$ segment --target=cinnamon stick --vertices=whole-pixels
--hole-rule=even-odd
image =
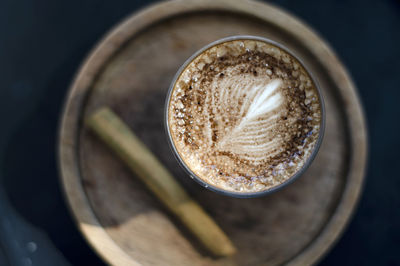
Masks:
[[[105,106],[88,117],[85,121],[86,125],[94,131],[101,140],[110,147],[143,182],[166,207],[172,212],[207,249],[215,255],[220,256],[228,256],[233,254],[237,251],[231,241],[210,216],[204,211],[202,207],[187,194],[184,189],[174,178],[170,173],[117,115]]]

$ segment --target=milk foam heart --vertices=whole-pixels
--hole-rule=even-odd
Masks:
[[[255,40],[235,40],[222,43],[207,49],[189,63],[175,82],[168,107],[168,125],[173,143],[179,155],[191,171],[206,182],[222,189],[244,193],[262,191],[283,183],[301,169],[311,154],[320,133],[321,117],[321,105],[316,87],[309,75],[295,58],[280,48],[266,42]]]

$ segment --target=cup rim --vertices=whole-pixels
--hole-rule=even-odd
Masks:
[[[167,96],[164,108],[164,125],[167,135],[169,145],[175,157],[190,177],[203,187],[217,193],[227,196],[238,198],[251,198],[260,197],[277,191],[297,180],[309,167],[315,158],[319,150],[323,140],[325,129],[325,105],[320,85],[313,75],[298,56],[282,44],[264,37],[248,35],[235,35],[216,40],[210,43],[198,50],[187,59],[178,70],[173,78],[167,93]],[[227,42],[234,41],[236,40],[255,40],[265,42],[281,49],[296,59],[308,74],[315,85],[320,103],[321,117],[320,129],[318,138],[309,157],[300,169],[292,176],[280,184],[264,190],[255,192],[237,192],[223,189],[206,182],[193,172],[181,157],[172,138],[169,126],[169,107],[172,93],[176,82],[188,65],[202,53],[212,47]]]

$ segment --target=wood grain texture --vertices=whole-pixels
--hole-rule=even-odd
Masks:
[[[255,2],[215,0],[197,1],[186,0],[160,3],[130,17],[109,33],[92,52],[79,71],[68,96],[61,125],[59,149],[61,175],[67,199],[81,231],[98,253],[109,263],[116,265],[275,265],[283,264],[304,265],[315,263],[331,246],[340,235],[348,221],[360,195],[365,171],[367,149],[365,121],[355,88],[344,67],[326,43],[299,20],[275,7]],[[295,182],[282,190],[263,198],[251,199],[235,199],[210,192],[193,182],[179,166],[168,146],[163,124],[163,114],[166,92],[175,73],[183,62],[198,49],[211,42],[232,35],[253,35],[266,37],[281,43],[293,51],[313,74],[321,86],[326,106],[326,133],[318,155],[306,173]],[[170,216],[138,179],[133,176],[118,159],[81,125],[83,117],[103,105],[112,107],[147,146],[216,221],[232,240],[238,251],[232,258],[214,258],[195,244],[179,223]]]

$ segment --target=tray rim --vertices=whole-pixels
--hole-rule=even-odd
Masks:
[[[351,219],[354,210],[359,200],[363,186],[367,162],[367,132],[365,116],[354,84],[346,69],[330,46],[310,27],[300,19],[289,12],[268,3],[252,1],[228,0],[175,0],[153,4],[130,15],[117,24],[99,40],[78,69],[68,91],[63,108],[59,126],[57,148],[60,183],[67,204],[77,226],[85,239],[98,255],[106,262],[113,265],[141,265],[121,249],[107,233],[99,222],[91,207],[81,182],[79,163],[75,162],[76,151],[79,146],[77,140],[81,119],[81,114],[89,88],[103,64],[133,35],[154,22],[185,13],[200,11],[229,11],[252,16],[265,21],[285,30],[296,37],[320,62],[329,72],[332,79],[337,85],[340,94],[346,104],[343,107],[348,119],[348,129],[350,133],[350,147],[351,153],[347,175],[348,177],[340,200],[332,216],[315,239],[298,254],[288,260],[285,264],[292,265],[308,265],[315,264],[330,250],[340,237]],[[76,93],[84,90],[83,94]]]

